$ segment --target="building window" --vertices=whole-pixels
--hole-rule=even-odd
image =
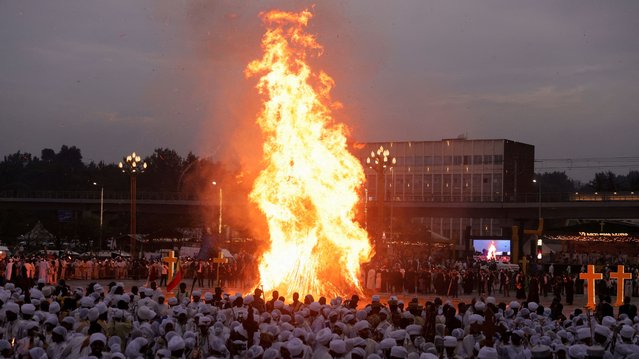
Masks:
[[[461,165],[462,163],[462,156],[454,156],[453,159],[453,164],[456,165]]]
[[[438,193],[441,192],[442,186],[441,187],[442,181],[442,179],[440,175],[435,175],[433,179],[433,187],[434,193]]]
[[[492,164],[492,155],[484,155],[484,164]]]
[[[463,156],[463,163],[464,165],[468,165],[471,164],[472,160],[472,156],[468,155],[464,155],[466,156]]]
[[[416,175],[414,178],[413,187],[412,185],[413,190],[412,190],[415,195],[418,196],[422,196],[423,194],[422,183],[422,179],[421,175]]]
[[[434,159],[434,165],[442,165],[442,157],[440,156],[435,156]]]
[[[452,156],[444,156],[444,165],[451,165],[452,163]]]
[[[416,156],[415,158],[414,156],[414,166],[419,167],[424,166],[424,157],[420,156]]]
[[[474,158],[474,164],[476,165],[481,164],[483,163],[482,159],[483,159],[482,155],[475,155],[473,156]]]
[[[412,156],[406,156],[405,159],[405,165],[408,166],[414,166],[414,157]]]
[[[495,155],[494,158],[494,164],[499,165],[501,165],[503,162],[503,155]]]
[[[493,178],[494,187],[496,191],[500,191],[502,186],[502,175],[500,174],[495,174]]]
[[[424,156],[423,158],[425,167],[426,166],[432,166],[434,164],[434,160],[432,156]]]

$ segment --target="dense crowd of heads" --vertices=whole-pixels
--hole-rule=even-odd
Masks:
[[[224,293],[220,287],[210,292],[193,291],[189,294],[185,282],[173,293],[165,293],[152,281],[148,287],[126,287],[122,283],[112,282],[105,286],[93,282],[86,287],[69,288],[62,279],[55,285],[47,285],[43,280],[30,288],[22,288],[7,282],[0,291],[0,358],[276,358],[418,359],[423,358],[631,358],[639,352],[636,335],[639,324],[636,307],[628,302],[615,313],[609,303],[603,303],[593,312],[576,309],[566,314],[557,300],[548,306],[529,300],[500,302],[491,296],[453,303],[439,298],[421,302],[417,297],[405,302],[396,296],[382,297],[375,295],[365,301],[355,295],[346,299],[294,295],[290,300],[274,292],[266,299],[259,288],[250,295]]]

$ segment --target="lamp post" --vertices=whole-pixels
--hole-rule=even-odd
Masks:
[[[100,198],[100,225],[99,238],[99,242],[98,255],[102,248],[103,227],[103,223],[104,203],[104,187],[105,186],[101,185]],[[93,182],[94,187],[95,186],[99,185],[98,184],[97,182]]]
[[[393,238],[393,233],[394,207],[394,202],[396,199],[395,173],[395,168],[391,167],[390,166],[391,178],[391,193],[390,214],[390,235],[391,241]]]
[[[372,151],[366,160],[368,167],[375,171],[377,178],[376,198],[377,206],[377,214],[378,218],[376,228],[377,226],[377,233],[375,233],[375,243],[382,233],[384,226],[384,211],[385,189],[385,174],[386,170],[392,168],[396,163],[396,159],[390,156],[390,151],[381,146],[376,151]]]
[[[533,179],[532,183],[537,183],[538,187],[538,218],[542,218],[541,200],[542,196],[542,192],[541,181],[536,179]]]
[[[368,228],[368,189],[366,186],[365,191],[365,201],[364,216],[365,216],[364,220],[365,230],[369,229]]]
[[[218,232],[221,237],[222,231],[222,216],[223,196],[223,191],[220,183],[219,190],[219,209],[218,228]],[[213,186],[217,186],[219,184],[215,181],[212,182]]]
[[[124,173],[128,173],[130,177],[130,224],[131,246],[131,257],[136,258],[136,241],[137,237],[136,230],[136,197],[137,175],[144,172],[148,165],[144,162],[141,163],[141,157],[134,152],[123,158],[124,162],[119,162],[118,166],[122,171]]]

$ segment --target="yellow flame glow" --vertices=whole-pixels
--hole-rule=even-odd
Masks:
[[[257,121],[265,136],[264,151],[265,167],[256,179],[250,197],[259,207],[266,217],[269,227],[271,246],[263,255],[259,263],[260,279],[265,290],[276,290],[289,297],[293,293],[333,296],[361,292],[359,277],[360,264],[371,257],[371,249],[367,233],[354,219],[354,209],[359,199],[356,191],[365,179],[363,168],[358,160],[347,151],[346,127],[335,122],[331,111],[337,104],[330,99],[330,91],[335,82],[324,72],[314,72],[307,62],[307,56],[321,53],[321,47],[313,36],[304,31],[312,15],[308,10],[297,13],[276,11],[260,14],[267,29],[262,39],[263,57],[247,65],[246,76],[259,76],[257,88],[264,100],[263,107]]]

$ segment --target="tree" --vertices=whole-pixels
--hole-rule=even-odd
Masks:
[[[574,181],[567,176],[565,172],[553,171],[555,172],[548,172],[538,175],[538,176],[543,187],[543,193],[563,193],[574,192],[576,186]]]
[[[82,157],[80,149],[74,146],[69,147],[65,145],[63,145],[60,150],[55,157],[55,162],[62,168],[70,170],[82,170],[85,166],[82,161]]]
[[[606,191],[611,192],[617,190],[617,180],[616,176],[613,172],[609,171],[607,172],[600,172],[596,173],[594,178],[590,183],[589,181],[589,186],[592,190],[597,191]]]

